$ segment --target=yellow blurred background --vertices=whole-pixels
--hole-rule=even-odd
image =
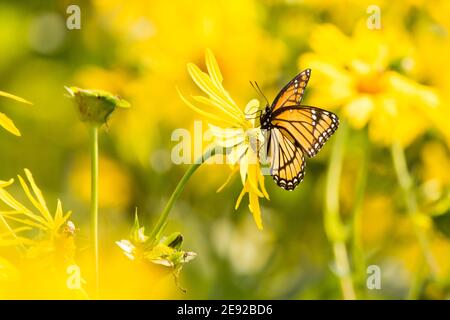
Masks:
[[[76,1],[81,10],[81,30],[66,29],[67,8],[73,1],[26,1],[1,1],[0,6],[0,89],[32,101],[32,107],[0,97],[0,111],[13,120],[23,136],[17,137],[0,128],[0,181],[17,180],[7,190],[19,201],[27,202],[16,176],[28,167],[53,213],[59,198],[75,226],[74,243],[64,247],[80,267],[85,292],[73,292],[65,286],[66,269],[49,275],[45,254],[25,254],[0,237],[0,298],[89,298],[92,287],[89,257],[89,208],[90,180],[88,135],[65,91],[64,85],[107,90],[130,101],[132,109],[116,111],[100,135],[100,277],[102,298],[277,299],[337,299],[353,297],[343,286],[349,279],[356,299],[450,298],[450,74],[449,3],[445,1],[295,1],[162,1],[110,0]],[[194,120],[202,119],[179,98],[176,87],[189,94],[198,93],[185,68],[190,61],[204,68],[205,49],[213,50],[223,74],[225,87],[242,109],[251,98],[259,98],[248,82],[256,79],[269,100],[302,69],[313,69],[304,102],[335,112],[341,119],[342,175],[335,186],[326,170],[336,162],[336,136],[331,139],[316,158],[308,161],[305,180],[293,193],[282,190],[266,177],[270,201],[261,201],[264,231],[257,230],[246,204],[234,211],[235,201],[243,185],[236,178],[220,194],[215,192],[230,173],[225,166],[203,166],[195,173],[170,215],[167,232],[178,231],[184,235],[183,247],[197,253],[197,258],[183,267],[178,285],[169,271],[161,266],[135,263],[126,258],[114,241],[128,238],[137,206],[141,223],[149,230],[187,167],[171,163],[171,132],[178,127],[193,130]],[[366,285],[368,265],[380,266],[382,289],[369,290]],[[338,194],[338,217],[331,218],[326,192]],[[344,245],[349,274],[339,274],[339,243]],[[370,20],[378,7],[381,29],[371,28]],[[40,238],[35,231],[26,233],[26,238]]]

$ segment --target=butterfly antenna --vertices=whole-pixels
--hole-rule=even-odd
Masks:
[[[257,93],[261,95],[264,99],[265,100],[267,105],[270,105],[268,100],[265,95],[264,95],[257,82],[255,80],[254,82],[250,81],[250,83]]]
[[[266,102],[267,105],[271,105],[270,104],[267,98],[262,91],[259,86],[257,82],[255,80],[255,83],[260,93],[264,98]]]

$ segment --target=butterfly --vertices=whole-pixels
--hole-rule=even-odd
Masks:
[[[314,157],[320,150],[333,133],[337,130],[339,123],[338,117],[333,113],[316,107],[301,105],[305,89],[311,75],[311,69],[306,69],[293,78],[278,94],[271,105],[267,104],[260,117],[261,130],[267,134],[266,145],[263,151],[270,164],[270,173],[279,187],[290,191],[294,190],[304,177],[305,163],[305,154],[310,158]]]

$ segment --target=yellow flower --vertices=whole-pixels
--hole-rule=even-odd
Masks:
[[[8,118],[5,114],[0,112],[0,126],[4,128],[4,129],[17,136],[20,136],[21,134],[20,132],[14,124],[12,120]],[[0,91],[0,96],[1,96],[15,100],[23,103],[30,104],[32,104],[31,103],[24,99],[14,95],[8,93],[3,91]]]
[[[399,73],[395,65],[401,63],[406,63],[411,51],[412,47],[407,39],[395,29],[388,32],[381,30],[369,30],[365,24],[358,24],[354,31],[353,35],[349,37],[333,25],[319,25],[314,32],[310,42],[313,51],[302,56],[299,64],[310,66],[317,75],[311,79],[318,83],[314,98],[317,103],[326,106],[341,106],[343,115],[353,127],[359,129],[369,125],[369,135],[374,142],[389,145],[396,139],[404,146],[409,144],[433,124],[433,120],[431,114],[437,112],[440,102],[437,93],[430,87],[421,84]]]
[[[182,66],[184,61],[201,61],[205,52],[201,48],[210,47],[216,54],[225,75],[236,75],[228,86],[234,95],[245,96],[249,79],[258,79],[264,77],[268,84],[277,79],[279,68],[286,54],[286,42],[274,38],[261,27],[260,14],[265,10],[258,1],[251,0],[208,2],[201,0],[184,1],[178,2],[175,10],[172,3],[165,1],[145,1],[93,0],[92,23],[85,23],[88,46],[96,49],[101,43],[105,32],[111,35],[118,50],[114,68],[114,73],[125,71],[127,75],[125,83],[118,92],[129,98],[133,105],[133,111],[122,115],[119,122],[113,119],[115,130],[111,134],[115,139],[118,150],[127,161],[136,162],[143,168],[147,168],[151,164],[148,160],[160,146],[159,142],[161,138],[170,133],[170,128],[186,127],[191,121],[191,110],[184,107],[181,99],[173,99],[173,82],[184,88],[188,85]],[[99,77],[98,71],[88,74],[83,70],[83,79],[90,77],[91,81],[79,83],[88,86],[109,90],[106,81],[114,85],[117,81],[117,76],[110,73]],[[270,55],[259,54],[270,51]],[[98,23],[102,23],[102,28],[98,28]],[[240,23],[229,23],[232,21],[240,21]]]
[[[188,71],[195,84],[208,96],[191,96],[192,99],[202,107],[194,105],[180,93],[181,98],[190,108],[204,116],[210,121],[209,127],[217,145],[228,150],[227,161],[233,168],[229,178],[219,191],[229,182],[233,174],[239,170],[243,187],[242,191],[238,198],[235,209],[238,208],[244,195],[248,193],[249,197],[249,207],[258,228],[263,229],[259,202],[259,198],[264,197],[269,199],[264,183],[264,177],[261,172],[258,154],[261,146],[264,141],[264,137],[261,131],[257,126],[255,119],[248,120],[246,115],[255,114],[259,107],[259,101],[255,99],[249,101],[243,112],[237,105],[223,86],[223,78],[217,62],[211,50],[206,50],[206,66],[209,74],[203,72],[195,65],[191,63],[187,64]],[[219,124],[217,126],[211,123]]]
[[[74,248],[73,235],[75,231],[75,227],[72,222],[68,220],[72,212],[63,213],[61,201],[58,200],[55,214],[51,215],[41,191],[36,184],[30,171],[25,168],[25,174],[29,184],[18,174],[19,181],[27,197],[36,210],[36,211],[31,210],[12,196],[6,189],[8,187],[13,184],[14,180],[4,181],[0,181],[0,201],[4,203],[10,210],[0,209],[0,218],[9,231],[0,235],[0,245],[20,245],[27,248],[27,253],[29,257],[45,256],[49,254],[59,262],[67,265],[73,262]],[[39,231],[39,237],[35,238],[20,235],[21,233],[33,229]],[[19,227],[13,229],[8,227],[10,222],[18,223]]]

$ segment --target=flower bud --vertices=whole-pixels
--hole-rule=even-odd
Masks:
[[[118,96],[102,90],[84,89],[76,87],[65,87],[68,92],[75,102],[82,121],[98,125],[104,124],[112,113],[117,107],[122,108],[130,108],[130,103]]]

